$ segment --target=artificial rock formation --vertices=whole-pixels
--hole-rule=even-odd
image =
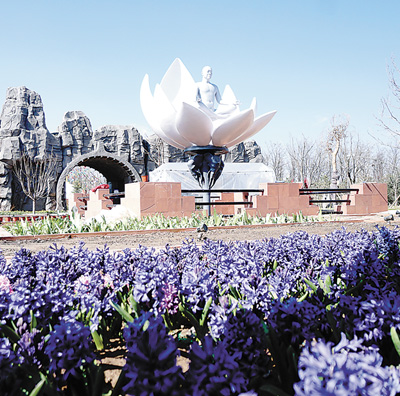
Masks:
[[[10,165],[13,160],[17,159],[24,153],[28,154],[31,158],[38,157],[42,157],[52,151],[59,154],[59,147],[58,142],[49,132],[46,127],[42,101],[38,94],[24,87],[8,88],[5,101],[0,118],[0,136],[1,140],[0,155],[0,160]]]
[[[10,210],[12,206],[12,198],[13,183],[11,170],[13,161],[20,159],[22,155],[27,155],[33,159],[40,159],[46,156],[51,155],[61,159],[59,140],[48,131],[46,126],[42,100],[36,92],[30,90],[25,87],[8,88],[6,95],[6,100],[0,118],[0,160],[2,164],[0,171],[0,182],[2,182],[0,189],[0,210]],[[54,197],[50,196],[55,192],[51,192],[49,198],[50,202]]]
[[[231,148],[229,153],[225,155],[225,162],[234,162],[245,163],[249,162],[252,163],[263,163],[263,158],[260,146],[254,141],[246,141],[239,144]]]
[[[103,147],[105,151],[116,154],[122,159],[135,165],[139,173],[143,173],[144,161],[144,149],[143,145],[144,139],[134,127],[130,126],[122,126],[108,125],[102,127],[94,132],[93,137],[94,149],[101,147]]]
[[[62,124],[58,128],[58,135],[62,151],[63,167],[64,168],[75,158],[80,155],[85,154],[93,150],[93,146],[92,137],[93,133],[90,121],[82,111],[70,111],[65,113]]]
[[[45,123],[45,115],[41,98],[39,94],[24,87],[8,88],[0,119],[0,210],[9,210],[13,208],[30,210],[30,201],[18,191],[12,172],[12,161],[20,159],[22,154],[27,154],[33,159],[51,155],[56,157],[58,161],[56,173],[56,180],[67,165],[78,157],[98,150],[111,153],[132,164],[139,174],[145,174],[165,162],[186,162],[190,158],[183,151],[164,142],[154,135],[145,140],[133,126],[119,126],[109,125],[93,131],[90,121],[82,111],[69,111],[65,113],[63,120],[56,132],[49,132]],[[226,159],[227,162],[261,162],[262,158],[260,147],[254,142],[245,142],[232,148]],[[55,206],[55,185],[46,201],[38,204],[49,209]],[[49,182],[55,184],[55,179]]]
[[[189,157],[184,151],[168,144],[163,140],[156,135],[151,135],[147,140],[149,144],[149,171],[153,170],[159,166],[164,163],[171,162],[188,162]]]

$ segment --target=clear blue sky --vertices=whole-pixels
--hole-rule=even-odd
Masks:
[[[267,127],[254,137],[264,148],[269,141],[286,143],[292,136],[302,135],[315,139],[327,128],[332,115],[347,114],[353,130],[368,139],[368,134],[380,131],[375,117],[379,115],[381,98],[388,94],[387,66],[393,56],[400,63],[400,1],[307,0],[201,1],[68,0],[2,1],[0,29],[1,44],[0,61],[0,105],[4,103],[7,87],[25,85],[42,96],[48,130],[55,131],[62,121],[64,113],[71,110],[82,110],[90,119],[94,130],[107,124],[134,125],[142,132],[149,128],[142,114],[139,99],[139,90],[144,74],[149,73],[152,90],[176,57],[180,57],[195,79],[199,81],[202,67],[207,64],[213,67],[213,82],[222,88],[229,83],[245,108],[254,96],[258,98],[258,114],[277,109],[278,113]]]

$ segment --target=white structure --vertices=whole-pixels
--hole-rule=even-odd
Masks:
[[[249,189],[258,188],[260,183],[274,183],[276,180],[273,169],[261,163],[225,163],[224,169],[221,175],[214,185],[214,189]],[[186,163],[165,163],[150,173],[149,182],[181,182],[181,189],[198,189],[198,183],[193,177]]]
[[[193,146],[205,146],[210,145],[231,147],[251,137],[267,125],[277,111],[272,111],[255,118],[256,102],[254,98],[249,109],[240,111],[238,102],[231,88],[227,85],[221,98],[218,88],[209,82],[212,72],[209,66],[203,68],[203,81],[196,84],[192,77],[180,59],[176,58],[168,69],[161,82],[155,86],[154,97],[151,92],[149,84],[149,77],[146,73],[142,83],[140,97],[142,110],[145,117],[150,126],[157,135],[172,146],[183,149]],[[219,104],[217,110],[213,109],[215,101]]]

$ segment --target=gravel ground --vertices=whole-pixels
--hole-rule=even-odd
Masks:
[[[91,236],[82,234],[78,236],[55,239],[22,239],[6,240],[0,235],[0,248],[6,258],[11,258],[20,248],[27,248],[34,252],[44,250],[54,243],[70,248],[83,241],[88,248],[92,250],[107,245],[111,250],[118,251],[127,248],[135,248],[141,245],[162,248],[167,244],[174,246],[180,246],[185,239],[193,239],[200,244],[204,238],[215,240],[233,241],[242,240],[256,240],[274,237],[298,231],[305,231],[311,234],[325,235],[344,226],[350,233],[363,229],[370,231],[374,230],[376,225],[382,226],[393,227],[400,224],[400,217],[396,216],[393,222],[385,222],[383,218],[388,212],[371,216],[343,217],[333,222],[320,222],[296,224],[268,225],[211,228],[205,233],[199,233],[194,229],[174,231],[168,231],[162,230],[127,232],[123,234],[109,233],[105,235]]]

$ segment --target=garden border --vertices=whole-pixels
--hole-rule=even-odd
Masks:
[[[34,240],[47,240],[56,239],[54,240],[69,238],[67,239],[74,238],[102,236],[134,235],[148,234],[155,232],[192,232],[198,229],[194,227],[188,228],[169,228],[145,230],[111,231],[88,232],[78,233],[53,234],[31,235],[5,236],[0,236],[0,241]],[[223,230],[243,228],[247,229],[252,228],[260,228],[264,227],[266,228],[284,226],[291,226],[297,224],[311,224],[311,222],[301,223],[292,223],[268,224],[238,225],[240,226],[212,226],[208,227],[208,230]],[[349,219],[347,220],[328,221],[316,222],[312,222],[312,224],[328,223],[335,224],[363,222],[363,219]]]

